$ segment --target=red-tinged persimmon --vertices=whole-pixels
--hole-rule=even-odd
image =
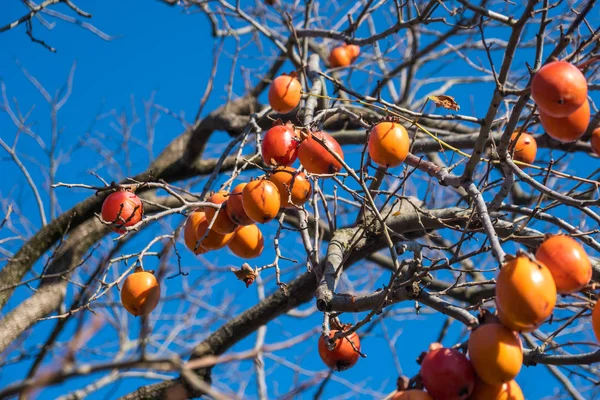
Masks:
[[[534,330],[542,324],[552,313],[557,298],[556,286],[550,270],[541,262],[532,260],[525,255],[519,255],[504,264],[497,277],[495,291],[498,316],[503,325],[512,330],[520,332],[529,332]]]
[[[312,187],[311,183],[304,172],[299,172],[295,169],[291,167],[286,167],[284,168],[278,168],[270,175],[269,180],[276,185],[280,195],[281,208],[290,208],[294,206],[301,206],[308,201],[312,192]]]
[[[391,400],[434,400],[427,392],[417,389],[411,389],[409,390],[405,390],[396,392],[391,398]]]
[[[223,234],[228,234],[232,233],[237,229],[238,225],[229,218],[227,211],[229,194],[224,191],[219,191],[210,196],[207,201],[216,204],[221,204],[221,208],[211,228],[218,233]],[[217,209],[210,207],[205,207],[204,211],[209,224],[217,211]]]
[[[470,400],[523,400],[525,399],[520,387],[514,379],[506,383],[495,385],[488,384],[477,378],[472,395]]]
[[[600,156],[600,126],[592,131],[591,142],[591,146],[593,151],[596,155]]]
[[[318,352],[325,365],[337,371],[342,371],[352,367],[356,364],[360,356],[360,354],[356,350],[360,351],[360,339],[356,333],[352,333],[346,337],[336,340],[333,350],[328,349],[324,338],[321,334],[318,341]],[[330,337],[334,336],[337,330],[330,330]]]
[[[264,248],[264,239],[261,231],[254,223],[253,225],[243,226],[239,227],[235,233],[232,239],[228,244],[229,249],[236,255],[241,258],[250,259],[260,256]]]
[[[262,156],[266,165],[279,166],[288,166],[294,163],[297,158],[297,153],[299,144],[299,140],[295,132],[293,125],[278,125],[274,126],[265,133],[262,143]]]
[[[597,301],[593,309],[592,314],[592,325],[595,336],[599,344],[600,342],[600,301]]]
[[[434,398],[438,400],[463,400],[468,399],[473,389],[475,382],[475,373],[471,364],[464,354],[457,350],[435,346],[426,354],[421,363],[420,375],[424,386],[428,393]]]
[[[135,225],[142,219],[143,213],[143,206],[139,197],[130,191],[120,190],[107,196],[103,203],[101,211],[101,216],[104,221],[112,224],[113,231],[122,234],[126,232],[122,227],[129,227]]]
[[[205,213],[198,211],[193,211],[188,217],[184,229],[184,239],[186,246],[189,250],[193,252],[197,255],[206,253],[208,250],[197,244],[198,239],[197,234],[200,224],[205,217]]]
[[[553,138],[561,142],[566,143],[572,142],[578,140],[586,131],[589,124],[590,116],[590,108],[589,101],[586,99],[582,106],[574,112],[566,117],[561,118],[553,117],[540,110],[539,115],[540,121],[547,134]]]
[[[341,46],[333,48],[329,56],[329,62],[332,68],[339,67],[344,67],[349,66],[352,62],[352,57],[347,50],[346,46]]]
[[[314,174],[333,174],[341,171],[342,165],[329,151],[335,152],[343,161],[344,157],[342,149],[338,142],[330,135],[324,132],[313,132],[309,137],[302,141],[298,150],[298,157],[307,172]],[[314,139],[314,137],[325,141],[327,149]]]
[[[368,147],[369,154],[372,160],[380,166],[387,167],[395,167],[399,165],[404,161],[408,154],[410,141],[407,131],[401,124],[394,122],[380,122],[371,129],[369,138]]]
[[[248,183],[239,183],[234,189],[229,196],[228,200],[228,204],[226,210],[227,214],[232,221],[237,224],[243,226],[251,225],[255,223],[246,213],[243,208],[243,203],[242,196],[243,190]]]
[[[289,75],[284,74],[274,79],[270,86],[268,94],[268,100],[271,107],[275,112],[283,114],[289,113],[297,107],[300,101],[302,88],[300,82],[296,79],[295,74]]]
[[[353,62],[359,57],[360,53],[360,47],[357,45],[352,44],[348,44],[344,47],[346,47],[346,50],[352,61]]]
[[[278,213],[281,205],[279,192],[276,185],[271,181],[264,179],[259,179],[250,182],[243,188],[242,196],[243,208],[247,215],[254,221],[260,223],[265,223],[271,221]]]
[[[147,271],[137,270],[126,278],[121,289],[121,302],[125,309],[134,316],[146,316],[156,308],[160,299],[160,287],[156,278],[153,274]]]
[[[579,69],[574,65],[568,62],[562,61],[555,61],[545,65],[537,72],[533,78],[531,86],[531,94],[539,109],[549,116],[557,118],[563,118],[568,116],[581,107],[587,99],[587,95],[588,89],[585,77]]]
[[[518,375],[523,363],[523,353],[521,341],[516,333],[498,323],[488,323],[480,326],[471,332],[468,343],[468,352],[471,363],[478,377],[488,384],[495,384],[497,385],[511,381]]]
[[[534,163],[537,151],[537,143],[534,137],[530,134],[525,132],[521,132],[520,135],[516,132],[511,135],[511,141],[517,140],[514,147],[514,151],[513,160],[520,161],[528,164],[532,164]]]
[[[536,259],[544,264],[550,271],[555,281],[557,292],[561,294],[570,294],[578,291],[585,287],[589,282],[592,276],[592,268],[590,260],[583,247],[574,239],[565,235],[554,235],[546,238],[536,252]]]

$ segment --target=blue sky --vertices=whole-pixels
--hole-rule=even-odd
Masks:
[[[60,22],[50,31],[35,23],[34,34],[58,50],[55,54],[30,41],[23,26],[0,35],[0,77],[6,86],[8,97],[17,99],[19,108],[24,112],[34,106],[31,116],[32,129],[47,140],[50,129],[49,108],[37,90],[26,78],[20,68],[27,69],[53,96],[64,84],[72,67],[76,63],[72,96],[59,115],[60,136],[59,147],[64,152],[77,144],[91,132],[104,132],[108,147],[116,152],[114,158],[119,162],[124,158],[119,142],[107,118],[97,120],[97,116],[114,110],[131,118],[131,101],[139,115],[143,117],[143,101],[153,96],[156,102],[192,121],[210,74],[212,54],[212,41],[207,19],[201,14],[186,14],[155,1],[143,4],[109,0],[80,5],[94,16],[91,22],[106,33],[115,37],[113,41],[104,41],[80,27]],[[386,330],[378,325],[363,341],[363,350],[369,355],[350,370],[337,375],[358,383],[369,377],[369,387],[386,393],[393,389],[398,373],[385,340]],[[407,319],[400,324],[402,332],[396,348],[404,374],[413,375],[419,370],[415,359],[437,336],[444,320],[441,316],[430,316]],[[23,230],[32,232],[40,222],[30,191],[17,168],[1,154],[3,179],[0,189],[2,198],[18,199],[19,206],[31,220],[31,224],[23,224]],[[88,172],[103,157],[86,148],[74,151],[58,171],[58,181],[99,184]],[[256,293],[226,275],[227,282],[209,295],[211,304],[217,306],[230,296],[235,298],[229,311],[234,315],[257,303]],[[556,384],[543,367],[524,368],[517,379],[529,400],[555,394]],[[311,318],[300,320],[285,316],[268,325],[267,344],[285,340],[290,333],[300,334],[320,325],[320,316],[316,314]],[[292,350],[280,351],[277,355],[312,371],[325,370],[316,354],[316,333],[311,340]],[[472,85],[468,90],[449,93],[459,99],[465,112],[482,117],[491,93],[482,89],[482,85]],[[293,371],[266,359],[266,368],[275,372],[269,377],[270,395],[275,396],[293,385],[298,376]],[[144,170],[148,164],[148,155],[137,146],[128,172],[126,166],[103,168],[99,171],[106,180],[119,180],[124,173],[133,175]],[[183,130],[181,122],[163,115],[157,125],[154,149],[154,156]],[[26,162],[37,181],[44,179],[35,162],[47,163],[45,155],[30,137],[21,137],[19,150],[32,156]],[[99,391],[89,398],[116,398],[152,381],[133,378]],[[91,377],[82,377],[43,391],[41,398],[53,398],[91,382]],[[28,362],[0,370],[0,388],[22,377],[28,372]],[[228,82],[230,59],[234,47],[228,42],[221,60],[222,72],[217,75],[214,88],[224,88]],[[66,209],[90,194],[86,191],[63,189],[57,192],[62,206]],[[24,343],[25,349],[44,340],[54,322],[42,322]],[[15,1],[8,6],[0,6],[0,26],[20,16],[24,10]],[[184,254],[184,265],[190,266],[190,279],[206,276],[202,264],[188,254]],[[247,362],[241,365],[241,379],[248,378],[247,397],[252,398],[255,392],[252,364]],[[0,136],[11,144],[15,129],[5,114],[0,114]],[[140,249],[153,236],[166,228],[153,226],[126,250]],[[444,343],[450,346],[465,338],[463,328],[454,322]],[[223,250],[212,261],[222,266],[239,265],[240,261]],[[205,108],[205,114],[222,104],[225,90],[215,90]],[[218,155],[228,136],[218,132],[211,141],[213,153]],[[163,285],[164,295],[176,294],[182,287],[177,277]],[[245,57],[240,60],[247,69],[261,67],[261,57]],[[31,292],[22,286],[9,304],[10,310]],[[234,346],[233,351],[240,351],[253,346],[253,335]],[[256,264],[271,262],[274,253],[272,248],[268,248]],[[387,274],[365,267],[376,281],[388,280]],[[442,68],[450,75],[461,75],[467,73],[451,64]],[[104,331],[100,331],[89,345],[102,349]],[[134,136],[142,143],[145,139],[143,123],[134,129]],[[75,326],[72,321],[59,340],[67,342]],[[324,398],[336,396],[339,387],[327,385]],[[140,326],[130,317],[130,337],[134,337]],[[164,221],[174,228],[183,218],[177,215]],[[360,264],[349,273],[356,278],[365,273]],[[355,160],[361,149],[349,147],[346,153]],[[243,81],[236,78],[234,93],[242,94]],[[154,329],[169,329],[169,321],[158,321]],[[227,365],[216,368],[218,376],[227,376]],[[515,69],[524,70],[523,58],[516,58]],[[81,356],[88,362],[100,360],[101,356]],[[272,235],[276,226],[272,224],[264,229],[267,235]],[[291,280],[297,271],[284,274],[284,280]],[[393,309],[410,309],[410,304],[400,304]],[[274,290],[272,276],[267,288],[268,294]],[[197,332],[195,339],[200,340],[209,332]],[[422,74],[440,73],[441,69],[434,68]],[[302,259],[299,250],[290,248],[292,254]],[[164,306],[172,310],[182,305],[173,303]],[[55,354],[46,365],[51,366],[58,358]],[[47,200],[47,189],[41,188],[43,198]],[[365,393],[354,398],[371,398]],[[584,332],[585,339],[590,339],[590,332]],[[304,393],[307,399],[315,390]]]

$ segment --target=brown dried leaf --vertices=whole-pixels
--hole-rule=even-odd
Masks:
[[[246,285],[246,287],[253,283],[257,276],[256,272],[251,268],[249,264],[244,263],[240,269],[231,268],[231,270],[239,280],[243,281]]]
[[[453,97],[445,95],[441,95],[437,96],[429,96],[429,99],[433,101],[436,105],[436,107],[440,107],[451,110],[457,111],[461,108],[460,107]]]

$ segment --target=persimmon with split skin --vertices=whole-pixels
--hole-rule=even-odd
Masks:
[[[260,223],[265,223],[271,221],[278,213],[281,205],[279,192],[276,185],[271,181],[264,179],[258,179],[250,182],[244,187],[242,194],[242,199],[244,211],[254,221]]]
[[[422,360],[420,374],[423,384],[428,393],[434,398],[438,400],[463,400],[468,399],[473,389],[475,382],[475,374],[472,366],[468,359],[460,351],[448,348],[444,348],[438,343],[432,343],[429,350]]]
[[[279,166],[288,166],[293,164],[297,158],[298,147],[300,142],[295,132],[293,124],[282,124],[274,126],[265,133],[262,143],[262,156],[266,165]]]
[[[213,203],[222,205],[220,210],[219,210],[216,218],[211,228],[218,233],[223,234],[228,234],[232,233],[237,229],[238,225],[229,218],[227,211],[229,194],[225,191],[218,191],[210,196],[207,201]],[[210,207],[204,207],[206,218],[209,223],[213,220],[217,209]]]
[[[568,143],[578,140],[586,131],[589,124],[590,116],[590,108],[589,101],[586,99],[582,106],[570,115],[560,118],[554,117],[547,114],[540,110],[539,115],[540,121],[544,129],[548,135],[557,140],[564,143]]]
[[[584,74],[574,65],[565,61],[555,61],[545,65],[533,76],[531,87],[531,94],[539,109],[549,116],[557,118],[563,118],[569,116],[583,105],[587,100],[588,87]]]
[[[338,142],[329,134],[325,132],[320,131],[309,134],[307,138],[302,141],[298,150],[298,157],[307,172],[314,174],[333,174],[341,171],[342,165],[329,151],[335,152],[343,161],[344,157],[342,149]],[[324,141],[326,148],[314,138]]]
[[[229,196],[228,200],[228,204],[226,210],[227,214],[232,221],[240,226],[244,226],[251,225],[255,223],[246,213],[243,208],[243,203],[242,196],[243,190],[247,184],[243,182],[237,185],[234,189]]]
[[[228,244],[229,249],[238,257],[246,259],[251,259],[260,256],[264,248],[264,239],[261,231],[254,223],[253,225],[243,226],[239,227],[231,240]]]
[[[471,396],[470,400],[523,400],[525,399],[521,389],[515,380],[510,381],[499,385],[491,385],[486,383],[479,379],[476,379],[475,387]]]
[[[581,290],[589,283],[592,276],[592,268],[590,260],[583,247],[574,239],[565,235],[548,235],[536,252],[536,259],[544,264],[550,271],[555,281],[557,292],[561,294],[570,294]]]
[[[297,171],[297,170],[291,167],[285,167],[283,168],[278,168],[270,175],[269,180],[276,185],[280,195],[281,208],[291,208],[295,206],[301,206],[308,201],[312,192],[312,185],[305,173]]]
[[[368,151],[371,158],[378,165],[384,167],[395,167],[401,164],[406,158],[408,154],[410,141],[407,131],[401,124],[394,122],[380,122],[371,129],[368,144]]]
[[[146,316],[156,308],[160,299],[160,287],[156,278],[153,274],[138,267],[135,271],[127,277],[123,283],[121,290],[121,303],[128,312],[135,316]]]
[[[592,131],[591,142],[591,146],[593,151],[596,155],[600,156],[600,126]]]
[[[434,400],[427,392],[417,389],[411,389],[409,390],[405,390],[396,392],[391,398],[391,400]]]
[[[344,67],[349,66],[352,62],[352,57],[345,46],[338,46],[331,50],[329,57],[329,62],[332,68],[340,67]]]
[[[534,163],[537,151],[537,143],[535,139],[531,134],[525,132],[517,133],[519,132],[514,132],[511,137],[511,141],[516,141],[514,148],[514,152],[513,159],[517,161],[523,162],[528,164],[532,164]]]
[[[142,220],[143,212],[143,205],[139,197],[133,193],[125,190],[119,190],[106,197],[103,203],[101,211],[102,220],[112,224],[111,229],[121,235],[127,231],[121,228],[133,226]]]
[[[495,291],[498,316],[503,325],[512,330],[520,332],[530,332],[539,327],[552,313],[557,298],[556,286],[550,270],[541,262],[531,259],[526,255],[521,253],[504,264],[497,277]]]
[[[274,79],[270,86],[268,94],[268,100],[272,109],[278,113],[285,114],[290,112],[296,108],[300,102],[302,88],[300,83],[296,78],[296,74],[294,73],[288,75],[284,74]]]
[[[523,363],[523,352],[521,342],[517,334],[498,323],[488,323],[479,326],[471,332],[468,343],[468,352],[471,363],[478,377],[488,384],[502,384],[511,381],[518,375]]]
[[[318,352],[325,365],[337,371],[342,371],[350,368],[356,364],[360,356],[360,340],[357,334],[354,332],[347,336],[336,340],[333,350],[329,350],[325,341],[324,335],[320,335],[318,342]],[[332,338],[338,330],[331,330],[329,337]]]

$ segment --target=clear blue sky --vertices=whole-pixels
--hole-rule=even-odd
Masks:
[[[134,101],[138,113],[143,113],[143,101],[155,93],[155,101],[175,112],[183,112],[189,122],[193,119],[210,73],[212,52],[209,24],[202,14],[185,15],[177,8],[171,8],[154,1],[144,3],[108,0],[101,2],[82,2],[81,6],[94,15],[91,23],[117,39],[107,42],[76,26],[59,21],[51,32],[35,23],[34,34],[57,49],[56,55],[30,41],[23,26],[0,35],[0,77],[6,85],[8,97],[17,99],[20,109],[25,112],[35,105],[30,120],[33,130],[48,140],[50,127],[48,108],[39,93],[25,77],[19,66],[28,70],[53,94],[63,85],[73,64],[77,63],[72,96],[59,115],[59,125],[63,130],[58,148],[65,151],[74,146],[91,130],[110,132],[111,127],[105,120],[94,122],[98,114],[113,109],[131,114],[130,100]],[[379,325],[364,341],[363,350],[369,355],[350,370],[339,374],[340,378],[360,382],[369,377],[369,387],[386,392],[393,390],[398,373],[384,339],[384,332]],[[408,319],[402,323],[402,333],[396,347],[404,373],[410,376],[419,371],[415,359],[437,336],[444,319],[438,315]],[[25,231],[33,232],[40,222],[30,191],[16,167],[1,153],[3,179],[0,189],[1,198],[13,198],[31,219],[32,226],[24,224]],[[88,173],[101,157],[88,149],[76,151],[58,171],[58,181],[98,184]],[[555,393],[556,385],[544,367],[524,368],[517,379],[528,399],[538,399]],[[219,305],[226,293],[235,296],[232,311],[238,313],[256,303],[256,291],[245,289],[228,275],[229,282],[221,286],[222,293],[212,293],[212,305]],[[320,315],[305,320],[282,318],[268,326],[267,343],[286,339],[282,331],[301,333],[320,325]],[[325,370],[316,356],[316,333],[312,339],[290,351],[277,352],[279,356],[310,370]],[[276,368],[269,378],[270,395],[274,397],[292,386],[296,377],[292,371],[267,360],[267,369]],[[157,128],[154,149],[155,155],[183,130],[180,123],[163,115]],[[469,93],[449,93],[463,100],[464,110],[481,117],[489,98],[489,92],[482,92],[474,85]],[[99,391],[89,398],[115,398],[151,381],[139,379],[129,379]],[[18,148],[35,158],[26,162],[37,181],[44,179],[34,162],[47,163],[44,155],[29,137],[23,137]],[[91,377],[82,377],[43,391],[39,398],[53,398],[91,382]],[[0,370],[0,388],[19,379],[27,373],[29,364],[25,362]],[[0,6],[0,26],[23,14],[23,8],[14,1]],[[23,347],[28,348],[44,340],[53,323],[44,321],[34,329]],[[91,193],[65,189],[58,192],[61,205],[66,209]],[[5,113],[0,113],[0,137],[12,144],[15,129]],[[134,152],[130,174],[135,174],[147,168],[148,160],[143,151]],[[454,323],[444,343],[451,346],[464,337],[462,328]],[[184,264],[197,266],[189,278],[199,278],[204,273],[196,260],[185,253]],[[209,111],[222,104],[223,96],[217,89],[204,110]],[[219,257],[220,266],[239,265],[239,261],[224,251]],[[105,167],[100,171],[107,180],[119,180],[121,171]],[[9,309],[15,306],[31,291],[21,287],[9,304]],[[129,249],[140,248],[157,230],[149,230]],[[165,283],[166,293],[175,293],[182,288],[176,279]],[[254,335],[234,346],[233,352],[252,347]],[[228,72],[219,74],[214,86],[221,89],[227,84]],[[340,388],[330,383],[323,398],[334,397]],[[256,264],[269,263],[273,255],[272,249],[268,249]],[[255,67],[261,62],[258,58],[242,58],[244,66]],[[243,380],[253,372],[252,363],[242,363]],[[74,329],[73,321],[60,338],[61,342],[68,340]],[[254,396],[254,380],[251,376],[246,393],[250,399]],[[107,139],[110,147],[117,151],[119,147],[112,134]],[[133,135],[144,141],[143,126],[138,126]],[[227,136],[218,133],[212,142],[222,145]],[[99,347],[103,342],[101,333],[89,344]],[[135,337],[137,325],[130,316],[131,337]],[[222,56],[223,71],[228,71],[229,58]],[[47,358],[47,367],[59,359],[57,354]],[[86,355],[85,361],[101,360],[101,356]],[[182,220],[180,216],[166,221],[173,226]],[[160,321],[154,329],[168,327],[168,321]],[[236,89],[240,95],[243,82],[238,78]],[[215,372],[223,374],[228,368],[220,365]],[[47,190],[42,187],[42,197],[47,200]],[[115,159],[123,160],[123,153],[116,153]],[[353,398],[371,398],[366,393]],[[350,273],[359,276],[361,267]],[[408,303],[394,308],[410,308]],[[305,393],[306,399],[313,394],[312,390]],[[272,235],[273,225],[265,230]],[[284,278],[291,280],[293,275],[289,274]],[[271,281],[268,292],[274,289]],[[233,50],[229,43],[225,49]]]

